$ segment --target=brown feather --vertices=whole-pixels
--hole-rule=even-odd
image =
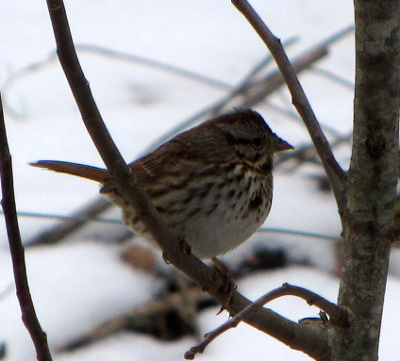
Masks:
[[[74,163],[59,161],[42,160],[29,164],[32,166],[46,169],[61,173],[64,173],[81,177],[95,181],[102,184],[106,183],[107,181],[111,179],[109,172],[107,170],[95,167]]]

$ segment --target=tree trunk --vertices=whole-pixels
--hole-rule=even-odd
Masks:
[[[346,245],[345,260],[339,295],[339,305],[349,310],[351,326],[345,330],[336,330],[333,340],[333,349],[332,360],[339,361],[364,360],[362,361],[378,360],[378,349],[382,312],[390,252],[390,230],[393,220],[393,208],[398,176],[399,58],[399,36],[400,2],[396,0],[354,0],[355,8],[356,38],[356,82],[354,108],[354,128],[352,158],[346,182],[347,209],[341,214]]]

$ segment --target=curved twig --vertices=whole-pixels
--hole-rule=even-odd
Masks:
[[[185,353],[185,359],[193,359],[197,353],[202,353],[211,342],[227,330],[234,328],[251,313],[256,313],[263,306],[267,303],[280,297],[290,295],[302,298],[310,305],[314,305],[318,307],[330,316],[330,321],[332,325],[343,328],[348,327],[348,317],[346,311],[317,294],[304,288],[285,283],[282,286],[271,291],[262,296],[244,309],[235,316],[211,332],[206,334],[204,340],[198,345],[193,347]]]

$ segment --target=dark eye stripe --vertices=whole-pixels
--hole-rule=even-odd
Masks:
[[[246,138],[242,137],[237,138],[233,136],[233,135],[229,133],[225,133],[225,137],[226,136],[229,143],[229,144],[233,145],[237,145],[238,143],[244,145],[250,145],[257,148],[258,147],[259,147],[262,145],[263,141],[261,137],[255,137],[251,139]]]
[[[245,144],[251,144],[251,141],[249,139],[245,138],[236,138],[236,140],[238,143]]]
[[[252,139],[242,138],[238,138],[235,140],[239,143],[248,145],[252,145],[257,147],[261,145],[262,143],[262,139],[260,137],[256,137]]]

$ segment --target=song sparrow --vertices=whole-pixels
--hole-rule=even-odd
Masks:
[[[229,251],[236,247],[248,238],[263,224],[269,213],[272,201],[273,185],[272,179],[273,153],[294,148],[274,134],[259,113],[249,109],[239,109],[207,121],[196,127],[184,132],[162,145],[153,152],[129,164],[136,179],[146,192],[160,215],[173,232],[185,238],[193,253],[200,258],[211,258]],[[132,206],[120,195],[107,170],[68,162],[41,160],[31,165],[59,172],[66,173],[94,180],[102,184],[100,193],[105,195],[122,210],[124,222],[137,233],[156,244],[137,216]]]

